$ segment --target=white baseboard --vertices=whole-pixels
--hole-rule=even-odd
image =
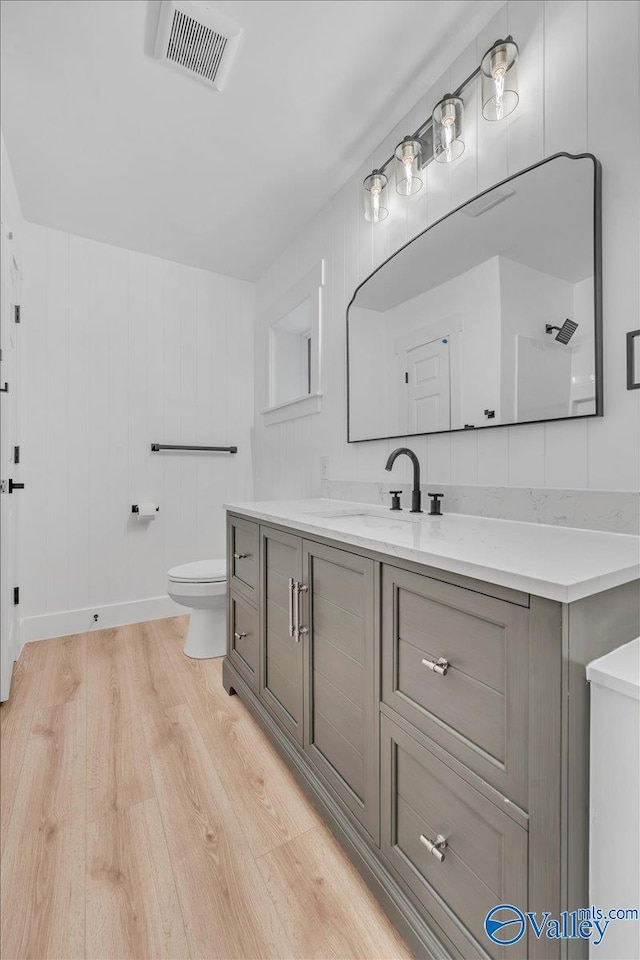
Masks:
[[[19,625],[19,651],[28,642],[98,630],[187,614],[187,608],[178,605],[166,595],[139,600],[79,609],[23,618]],[[98,621],[94,620],[94,615],[98,615]]]

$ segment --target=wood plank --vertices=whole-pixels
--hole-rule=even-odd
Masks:
[[[166,660],[158,653],[162,648],[163,639],[169,630],[175,636],[177,624],[172,620],[160,620],[123,628],[124,635],[132,641],[124,645],[128,671],[135,691],[136,708],[138,713],[167,709],[185,702],[188,698],[188,688],[183,681],[184,673],[177,674],[167,665]]]
[[[292,956],[291,947],[281,922],[266,892],[240,823],[235,818],[232,806],[223,788],[189,707],[183,705],[164,712],[146,715],[143,722],[157,795],[183,913],[188,919],[187,935],[192,956],[210,958],[275,957]]]
[[[395,960],[411,956],[406,946],[385,915],[355,869],[344,856],[327,828],[321,825],[258,859],[258,865],[270,895],[282,919],[293,948],[291,956],[302,958],[325,956],[323,949],[328,942],[330,949],[326,956],[391,958]]]
[[[153,798],[110,814],[88,825],[87,841],[86,957],[108,960],[114,958],[137,960],[163,958],[179,960],[189,955],[187,939],[157,801]]]
[[[363,619],[352,614],[326,598],[313,596],[313,632],[316,639],[321,636],[327,639],[356,661],[362,663],[364,659],[366,638]]]
[[[89,638],[88,645],[89,654],[87,672],[87,822],[91,821],[155,796],[147,750],[140,719],[138,699],[129,668],[127,632],[123,630],[108,630]]]
[[[191,705],[192,712],[225,791],[233,803],[234,810],[253,855],[257,857],[316,826],[319,820],[291,773],[274,748],[262,735],[247,712],[241,717],[232,716],[226,709],[221,697],[231,700],[221,689],[220,700],[216,699],[205,713],[201,705]]]
[[[85,854],[84,804],[86,707],[84,701],[73,701],[36,712],[28,743],[2,860],[1,954],[8,958],[81,958],[85,956],[84,900]]]
[[[33,656],[35,644],[27,644],[21,657],[14,667],[10,698],[0,705],[0,856],[3,850],[26,750],[33,717],[36,709],[37,698],[42,680],[42,675],[37,658]]]
[[[42,683],[38,695],[38,702],[41,707],[51,706],[80,699],[86,697],[86,635],[80,634],[49,640],[39,641],[37,645],[43,648],[36,651],[36,656],[42,664]]]

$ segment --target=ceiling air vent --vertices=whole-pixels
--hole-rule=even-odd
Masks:
[[[166,64],[190,75],[219,91],[223,88],[242,32],[240,26],[205,3],[197,0],[162,0],[155,50],[155,56]]]

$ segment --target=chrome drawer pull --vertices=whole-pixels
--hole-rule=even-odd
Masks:
[[[288,582],[289,594],[289,603],[288,607],[289,621],[289,637],[293,638],[295,633],[294,618],[294,582],[293,578],[289,578]]]
[[[444,850],[447,846],[447,840],[442,835],[438,835],[435,841],[432,841],[423,835],[420,835],[420,841],[435,858],[440,862],[445,860]]]
[[[236,642],[242,639],[247,637],[249,635],[245,632],[242,632],[234,631],[234,638]]]
[[[441,657],[436,660],[427,659],[427,658],[422,659],[422,664],[427,667],[435,673],[439,675],[445,676],[451,664],[445,657]]]
[[[300,584],[296,581],[292,581],[292,585],[293,627],[293,633],[292,635],[296,643],[300,641],[299,607],[299,596]]]
[[[247,559],[251,558],[251,554],[243,553],[234,553],[233,556],[235,560],[240,560]]]

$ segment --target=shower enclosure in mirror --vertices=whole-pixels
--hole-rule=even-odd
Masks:
[[[562,153],[534,165],[481,194],[443,218],[399,250],[358,287],[347,310],[348,372],[348,437],[350,442],[541,421],[602,415],[600,220],[600,165],[593,155],[572,156]]]

